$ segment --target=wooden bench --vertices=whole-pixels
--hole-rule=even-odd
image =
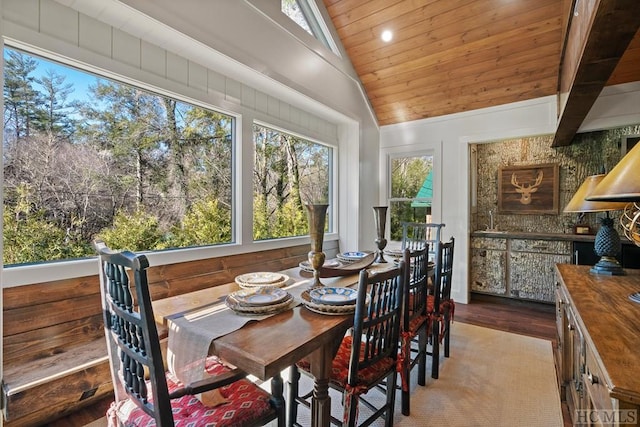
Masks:
[[[68,414],[110,395],[113,390],[104,336],[98,276],[99,275],[7,288],[3,290],[4,306],[3,345],[4,357],[2,392],[5,404],[4,415],[6,426],[39,425]],[[308,244],[293,247],[152,267],[147,271],[153,300],[232,282],[237,275],[254,271],[277,271],[296,266],[307,258]],[[338,251],[338,241],[327,241],[323,247],[327,256],[332,258]]]

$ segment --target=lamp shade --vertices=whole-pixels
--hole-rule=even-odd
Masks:
[[[591,194],[587,197],[589,201],[606,201],[629,202],[635,202],[640,201],[640,143],[634,146],[606,176],[596,187]]]
[[[594,190],[605,177],[605,175],[603,174],[588,176],[578,189],[564,210],[565,213],[574,212],[599,212],[615,210],[621,210],[625,208],[626,204],[625,202],[604,201],[596,201],[584,200],[593,193]]]

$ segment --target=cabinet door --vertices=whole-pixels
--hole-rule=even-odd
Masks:
[[[570,242],[562,241],[550,241],[530,239],[512,239],[509,255],[509,296],[516,298],[547,302],[555,302],[555,263],[571,263]]]
[[[554,302],[555,298],[555,273],[554,268],[556,263],[570,263],[571,259],[569,255],[548,254],[519,252],[510,252],[510,257],[509,261],[510,269],[510,296],[517,298],[548,302]]]
[[[556,323],[557,331],[555,353],[556,364],[558,371],[558,377],[560,389],[560,396],[562,401],[566,400],[566,388],[570,380],[570,367],[565,365],[571,359],[570,352],[570,346],[568,332],[567,306],[568,300],[558,282],[556,290]]]
[[[565,343],[569,348],[565,354],[568,356],[563,365],[566,368],[568,381],[566,395],[568,407],[572,418],[575,423],[577,415],[581,413],[575,411],[583,411],[585,407],[584,398],[584,386],[582,380],[583,374],[585,371],[585,345],[583,335],[577,324],[575,316],[570,306],[567,306],[565,312],[567,316],[567,325]]]
[[[600,257],[594,253],[594,242],[573,242],[573,256],[574,258],[573,263],[581,265],[595,265],[599,261]],[[619,262],[622,257],[619,256],[617,258]]]
[[[487,293],[503,296],[507,294],[506,269],[506,251],[486,249],[472,249],[471,258],[471,291]]]

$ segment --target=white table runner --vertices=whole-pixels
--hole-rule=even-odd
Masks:
[[[215,339],[239,329],[251,321],[259,321],[267,318],[275,314],[250,316],[240,315],[228,308],[224,302],[220,302],[168,319],[169,330],[167,358],[169,370],[176,375],[179,380],[186,384],[202,379],[204,375],[205,359],[209,354],[210,346]],[[289,310],[300,304],[300,296],[309,286],[311,280],[302,280],[283,287],[295,298]]]

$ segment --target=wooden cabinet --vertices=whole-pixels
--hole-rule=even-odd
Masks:
[[[574,241],[572,245],[573,247],[573,263],[581,265],[594,265],[599,261],[600,257],[594,253],[594,241]],[[637,246],[629,242],[623,241],[620,254],[616,258],[624,268],[640,269],[640,247]]]
[[[640,270],[628,270],[625,276],[592,275],[589,266],[558,264],[556,268],[557,276],[556,303],[557,339],[555,353],[561,397],[567,403],[574,425],[605,426],[640,425],[640,350],[640,305],[629,300],[628,295],[640,289]]]
[[[555,282],[554,267],[556,263],[571,263],[571,241],[558,239],[554,236],[547,238],[542,238],[538,235],[532,235],[526,236],[521,233],[494,234],[484,237],[483,233],[473,234],[471,241],[471,253],[470,286],[472,292],[483,293],[512,298],[551,303],[555,301]]]

